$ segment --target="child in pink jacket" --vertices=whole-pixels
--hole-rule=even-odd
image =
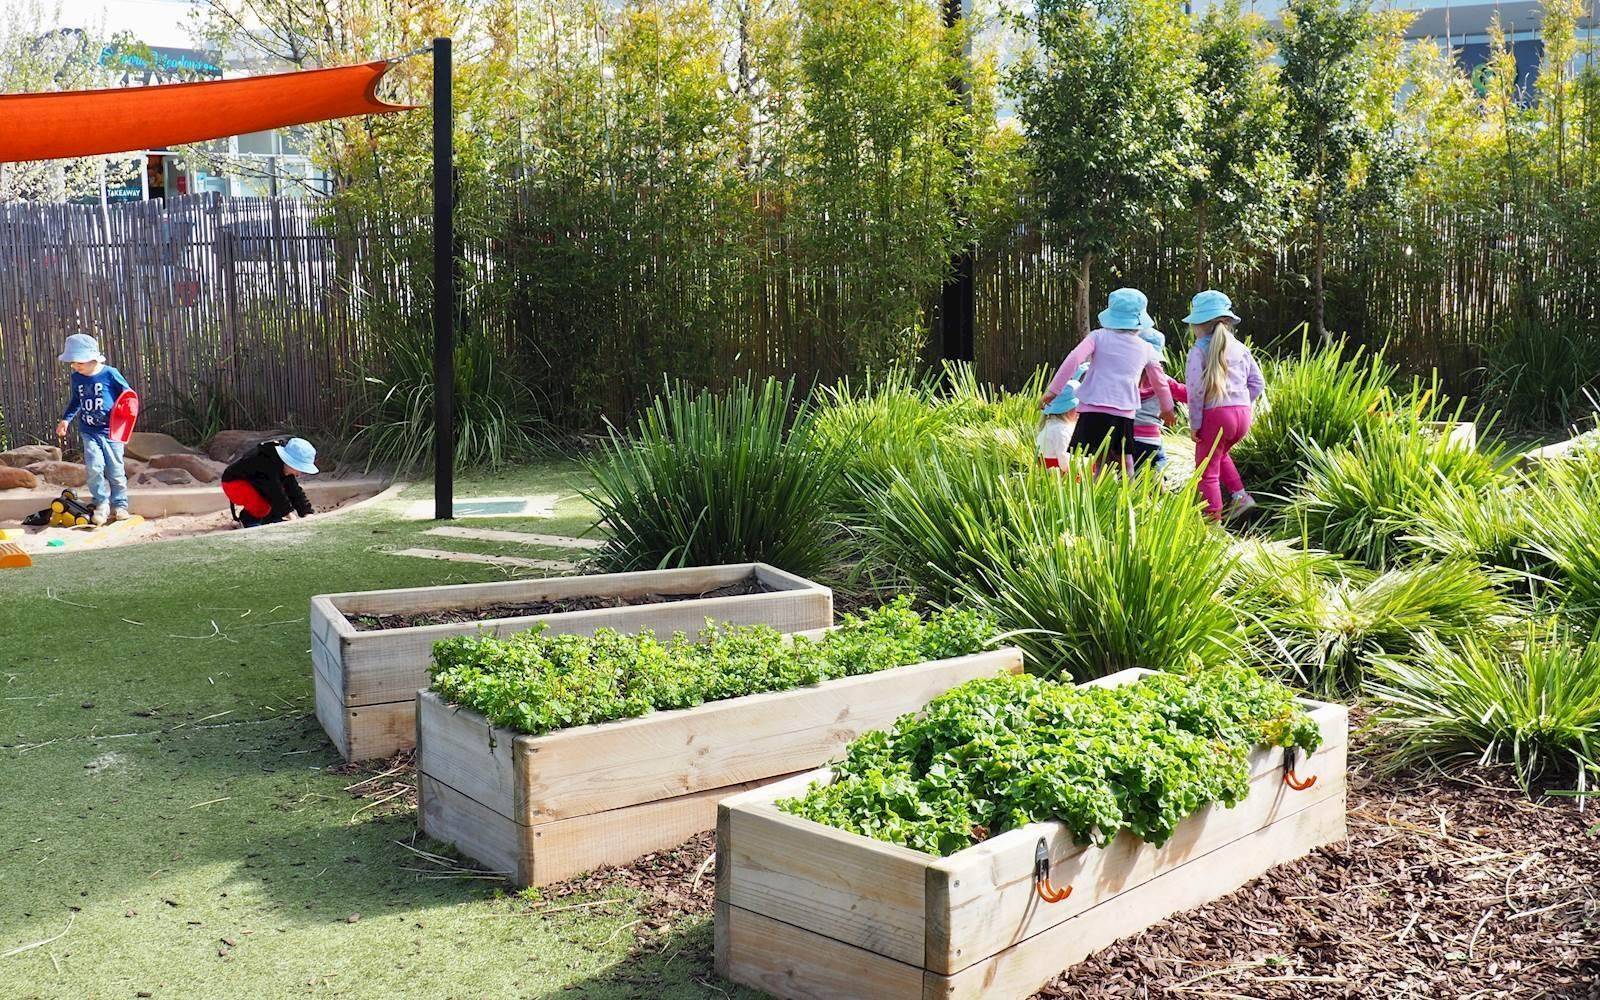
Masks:
[[[1220,291],[1206,290],[1195,296],[1186,320],[1197,339],[1187,358],[1187,389],[1191,428],[1196,441],[1196,464],[1200,468],[1199,489],[1209,516],[1220,521],[1224,510],[1220,488],[1226,486],[1231,496],[1229,516],[1241,515],[1257,505],[1245,488],[1229,452],[1249,433],[1254,403],[1264,391],[1264,379],[1248,347],[1233,336],[1233,327],[1241,319],[1231,311],[1231,300]]]
[[[1137,289],[1123,288],[1110,293],[1108,307],[1099,314],[1100,325],[1072,350],[1048,385],[1043,404],[1047,407],[1082,363],[1093,360],[1078,390],[1078,421],[1071,444],[1072,450],[1093,455],[1122,469],[1132,449],[1134,438],[1134,416],[1140,405],[1140,385],[1146,381],[1153,388],[1163,422],[1169,426],[1176,421],[1171,393],[1157,350],[1139,336],[1139,330],[1155,326],[1146,309],[1147,297]]]

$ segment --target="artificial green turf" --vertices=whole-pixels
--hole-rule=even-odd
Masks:
[[[565,559],[583,553],[425,537],[429,522],[402,522],[393,504],[294,527],[42,557],[34,568],[0,574],[0,976],[0,998],[67,997],[489,996],[696,997],[739,993],[727,984],[707,985],[705,923],[678,930],[660,950],[632,956],[634,901],[532,917],[501,881],[452,877],[402,844],[440,853],[442,846],[416,837],[413,813],[368,808],[343,789],[357,778],[328,772],[339,761],[313,718],[306,601],[316,593],[502,579],[508,572],[495,567],[396,557],[382,550],[415,546]],[[563,495],[553,519],[474,519],[470,525],[578,535],[591,525],[575,465],[552,463],[458,486],[458,494],[555,493]],[[407,502],[432,495],[423,485],[407,491]],[[59,934],[50,944],[5,954]]]

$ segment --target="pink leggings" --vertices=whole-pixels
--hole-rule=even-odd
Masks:
[[[1201,465],[1199,490],[1211,518],[1220,519],[1223,509],[1221,487],[1225,486],[1231,494],[1243,492],[1244,486],[1229,452],[1249,432],[1253,409],[1247,405],[1232,405],[1206,409],[1203,414],[1201,426],[1196,438],[1196,462]]]

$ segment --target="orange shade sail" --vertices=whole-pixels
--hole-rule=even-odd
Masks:
[[[379,100],[375,89],[391,63],[380,61],[360,65],[223,80],[101,90],[0,95],[0,163],[78,157],[166,147],[344,117],[411,109]]]

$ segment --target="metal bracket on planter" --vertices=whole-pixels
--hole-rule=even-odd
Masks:
[[[1291,746],[1284,749],[1284,769],[1283,782],[1290,788],[1297,791],[1304,791],[1315,785],[1318,777],[1312,776],[1305,779],[1300,779],[1296,776],[1295,772],[1298,755],[1298,747]]]
[[[1040,838],[1036,847],[1034,870],[1035,889],[1040,898],[1048,903],[1058,903],[1071,896],[1072,886],[1059,890],[1051,885],[1049,878],[1051,864],[1048,845],[1044,838]]]

